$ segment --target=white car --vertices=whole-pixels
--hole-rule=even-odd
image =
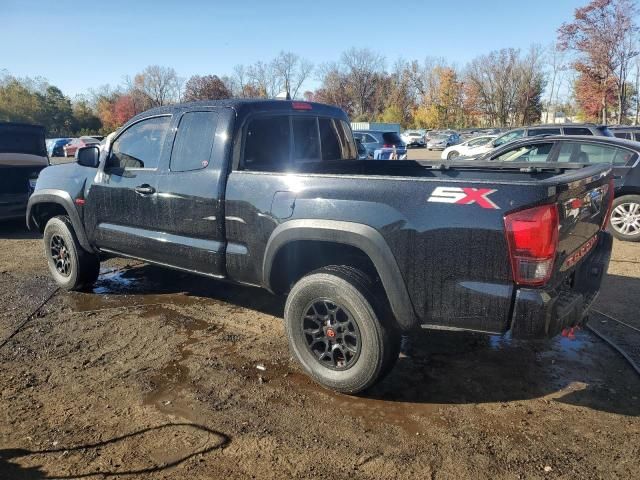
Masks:
[[[425,146],[425,136],[424,132],[418,131],[406,131],[401,134],[401,138],[406,145],[408,147],[412,146],[423,147]]]
[[[472,155],[474,156],[485,153],[492,149],[491,140],[495,139],[498,135],[486,135],[484,136],[479,136],[471,138],[462,143],[445,148],[441,155],[441,159],[452,159],[461,156],[467,156]]]

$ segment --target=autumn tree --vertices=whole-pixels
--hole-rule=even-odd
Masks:
[[[231,98],[232,96],[232,92],[222,80],[217,75],[208,75],[204,76],[194,75],[186,82],[184,90],[184,101],[209,100],[215,100]]]
[[[616,92],[617,121],[621,124],[625,111],[627,78],[631,61],[638,55],[638,50],[634,48],[637,26],[634,19],[637,12],[635,3],[630,0],[593,0],[584,7],[576,9],[573,21],[562,25],[558,31],[560,48],[575,52],[578,56],[574,64],[581,77],[580,83],[591,88],[576,89],[577,102],[586,109],[592,100],[582,94],[587,93],[596,94],[600,104],[600,116],[603,123],[607,123],[609,110],[612,106],[611,93],[612,84]]]
[[[147,107],[149,108],[167,105],[179,101],[182,82],[173,68],[154,65],[147,67],[141,72],[134,77],[130,90],[137,91],[136,93],[144,98],[148,103]]]

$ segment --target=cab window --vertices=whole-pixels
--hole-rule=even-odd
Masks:
[[[249,121],[246,132],[244,150],[244,169],[254,171],[265,171],[270,172],[285,171],[290,163],[290,120],[288,115],[258,117]]]
[[[218,115],[216,112],[187,112],[181,117],[175,139],[170,162],[170,170],[174,172],[180,172],[198,170],[208,167],[213,147]]]
[[[170,115],[146,119],[134,124],[121,134],[113,143],[111,151],[106,167],[110,169],[157,169],[171,119]]]

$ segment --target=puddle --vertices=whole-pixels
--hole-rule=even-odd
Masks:
[[[342,414],[351,417],[360,419],[368,430],[378,430],[393,426],[397,427],[411,435],[421,434],[432,425],[447,426],[446,419],[442,411],[444,405],[435,403],[414,403],[393,401],[363,396],[351,396],[327,390],[302,373],[296,372],[290,372],[285,379],[311,397],[311,402],[323,402],[322,407],[332,411],[338,411]],[[271,370],[270,365],[267,370]]]
[[[158,318],[176,328],[178,333],[186,334],[186,340],[179,346],[178,355],[162,368],[158,374],[151,377],[150,382],[153,387],[152,391],[143,396],[143,405],[155,407],[163,413],[174,415],[192,421],[199,421],[199,416],[184,398],[184,394],[189,382],[189,368],[184,364],[193,354],[190,346],[201,341],[208,336],[201,333],[212,328],[216,331],[220,330],[203,320],[184,315],[170,308],[159,306],[146,307],[140,318]]]

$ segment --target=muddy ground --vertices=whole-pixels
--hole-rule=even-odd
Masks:
[[[505,338],[426,332],[416,336],[414,356],[400,360],[388,379],[365,395],[355,398],[326,391],[307,379],[289,357],[282,324],[283,301],[257,289],[242,288],[124,260],[108,260],[93,293],[55,293],[41,251],[41,241],[17,224],[0,225],[0,343],[52,293],[51,299],[0,350],[0,479],[87,478],[211,479],[234,478],[437,478],[637,478],[640,474],[640,378],[621,356],[585,329],[573,341],[562,337],[548,342],[520,343]],[[640,245],[617,243],[605,287],[597,307],[601,312],[636,319],[640,302]]]

